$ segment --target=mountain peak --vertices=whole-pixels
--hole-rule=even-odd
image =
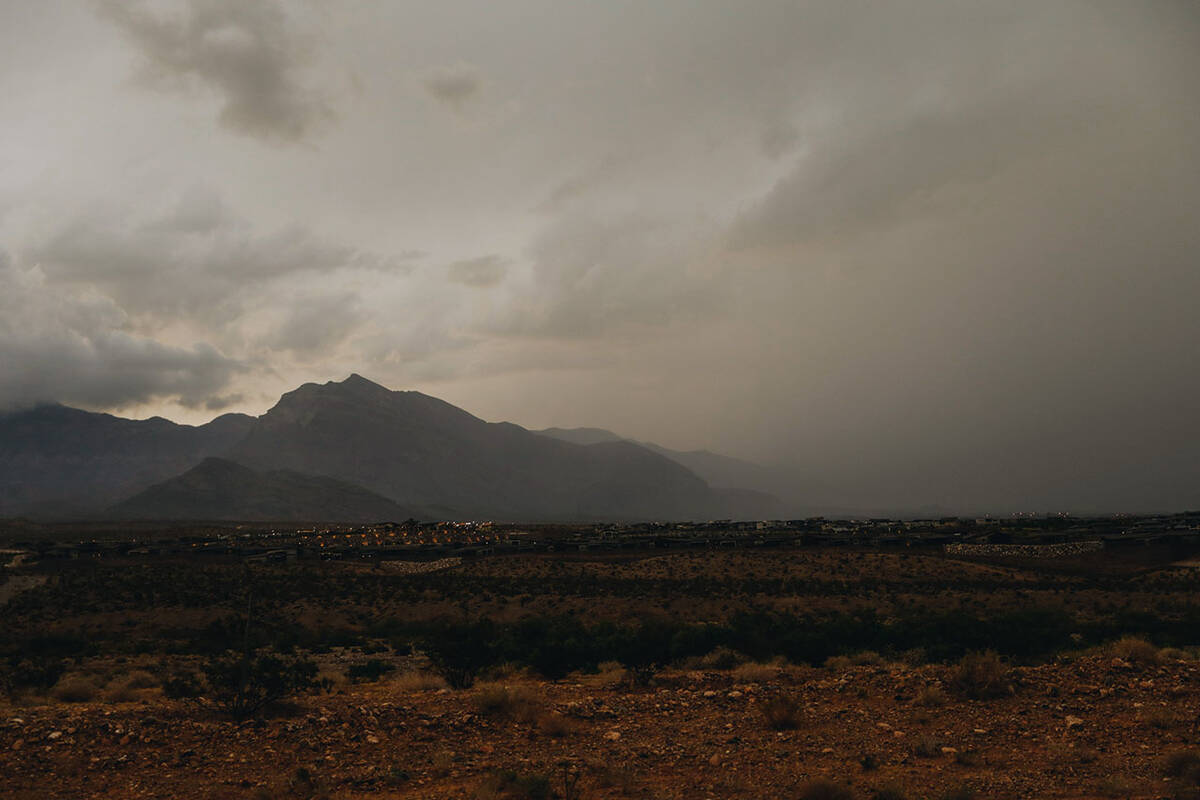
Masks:
[[[352,373],[339,385],[348,386],[369,386],[379,388],[386,388],[381,385],[363,377],[357,373]]]

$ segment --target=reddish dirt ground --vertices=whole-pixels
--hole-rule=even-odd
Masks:
[[[332,694],[302,697],[288,713],[237,726],[203,702],[167,702],[152,688],[133,701],[0,707],[0,797],[195,798],[481,798],[534,796],[536,782],[500,788],[490,777],[500,770],[548,777],[551,791],[565,798],[564,772],[577,777],[571,798],[799,798],[807,781],[825,777],[847,786],[854,798],[870,798],[889,785],[908,798],[1152,798],[1189,796],[1163,772],[1168,753],[1200,747],[1200,663],[1183,660],[1142,668],[1094,653],[1042,666],[1013,668],[1011,695],[988,701],[965,700],[938,690],[949,672],[947,666],[852,666],[839,669],[793,668],[661,673],[653,687],[635,688],[602,676],[583,676],[552,684],[518,676],[506,681],[518,698],[508,716],[484,709],[485,687],[459,691],[408,688],[400,681],[345,687]],[[763,706],[778,695],[796,699],[798,710],[793,729],[774,730],[764,722]]]

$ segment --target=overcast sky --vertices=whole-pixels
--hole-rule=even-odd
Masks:
[[[196,423],[228,410],[260,413],[298,383],[344,378],[349,372],[439,396],[480,416],[533,427],[595,425],[655,442],[795,465],[805,493],[862,507],[1200,508],[1200,7],[1191,2],[618,2],[366,2],[362,0],[41,0],[0,5],[0,407],[47,401]]]

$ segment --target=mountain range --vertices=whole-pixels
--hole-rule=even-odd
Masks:
[[[594,429],[531,431],[510,423],[489,423],[437,398],[411,391],[392,391],[355,374],[340,382],[306,384],[286,394],[260,418],[230,413],[201,426],[179,425],[164,419],[132,420],[55,405],[0,415],[0,515],[51,518],[96,517],[180,520],[295,520],[356,522],[389,519],[492,519],[518,521],[573,521],[738,518],[770,517],[779,508],[775,498],[754,488],[752,464],[706,452],[680,453]]]

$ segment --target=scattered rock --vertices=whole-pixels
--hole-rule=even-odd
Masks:
[[[618,741],[621,737],[621,733],[616,730],[609,730],[604,736],[605,739],[609,741]]]
[[[1066,728],[1070,729],[1084,724],[1084,720],[1076,716],[1068,715],[1065,720]]]

